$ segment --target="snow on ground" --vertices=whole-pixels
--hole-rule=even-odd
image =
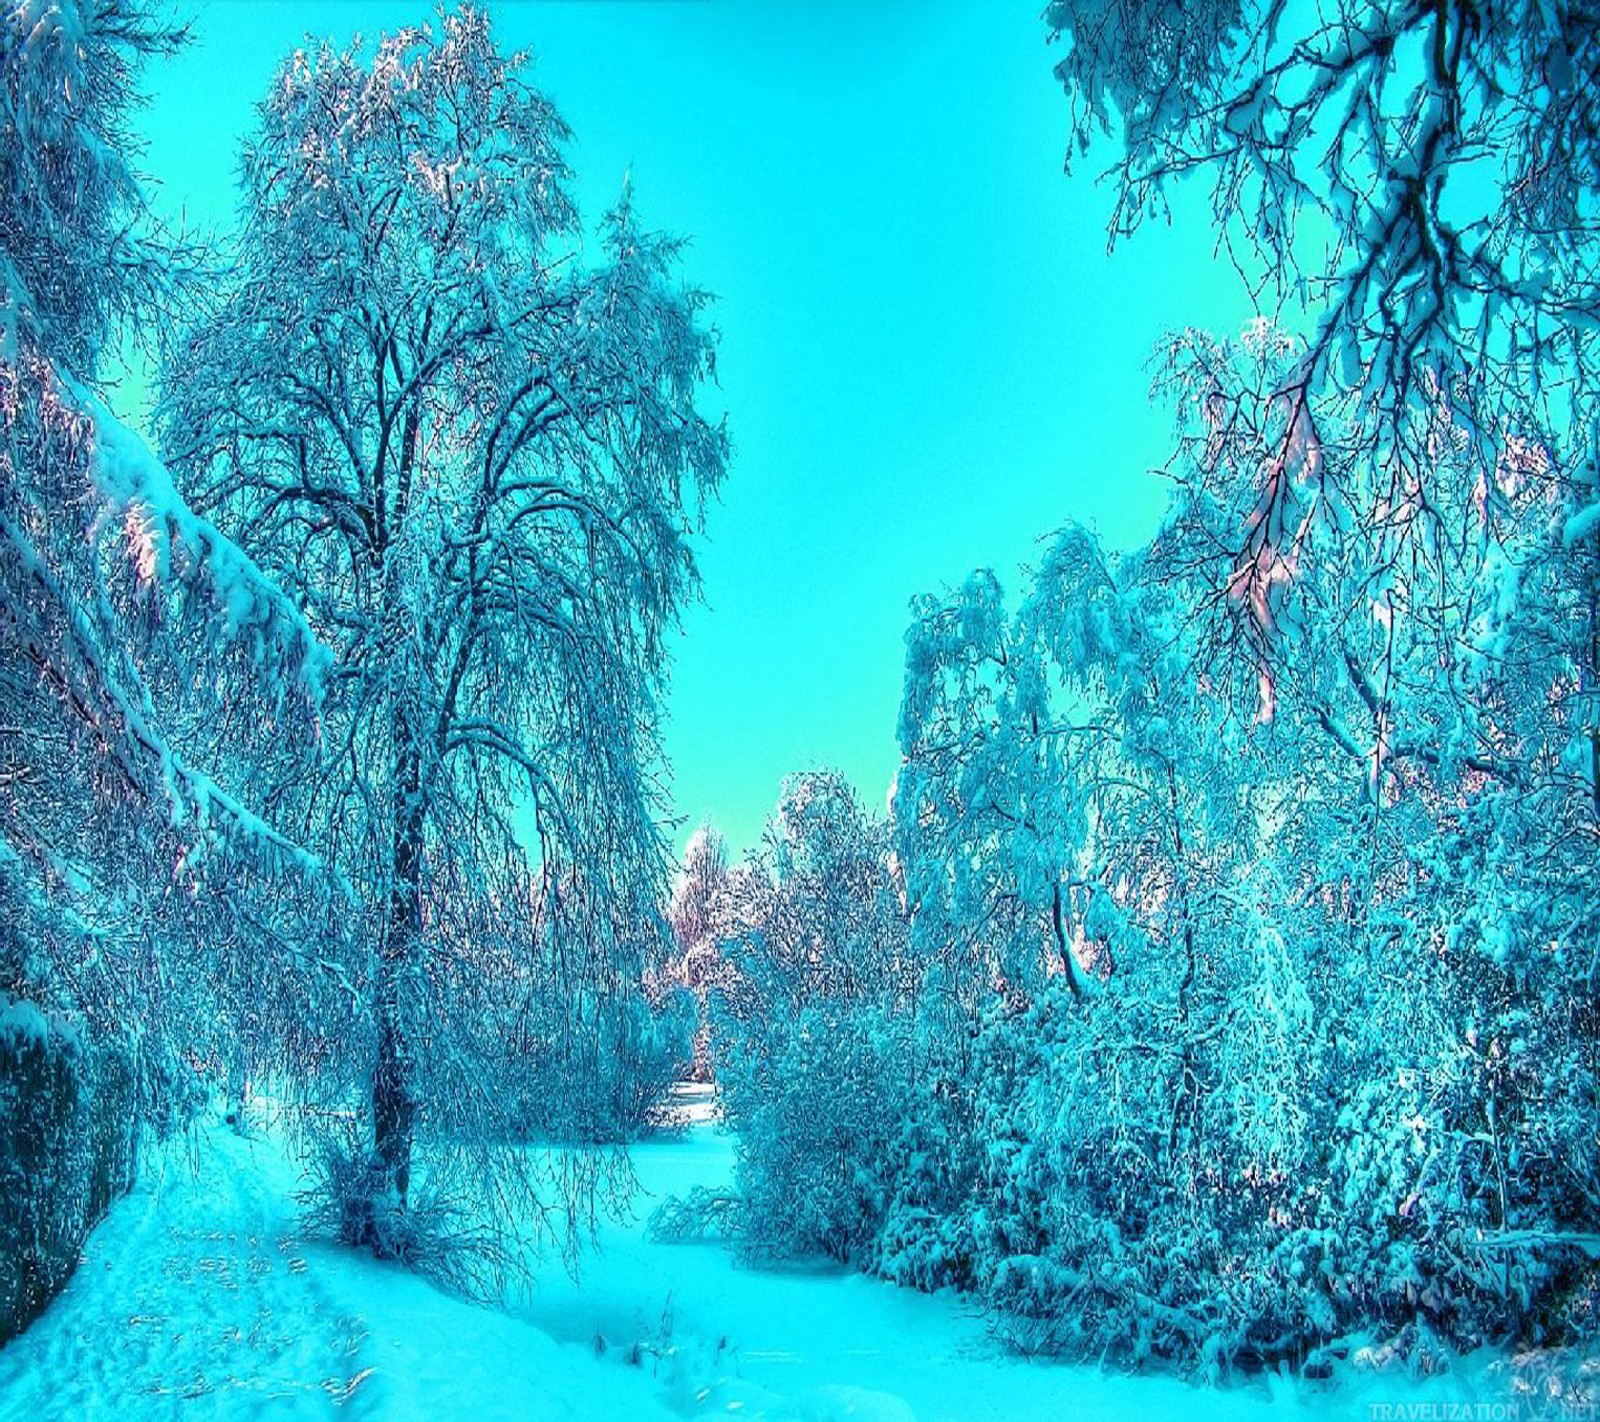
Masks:
[[[594,1418],[667,1419],[652,1381],[638,1372],[603,1367],[587,1349],[563,1347],[528,1323],[452,1299],[395,1267],[299,1236],[294,1195],[300,1172],[271,1140],[246,1140],[221,1126],[198,1137],[194,1148],[147,1175],[88,1240],[81,1265],[67,1288],[34,1326],[0,1352],[0,1418],[5,1422],[140,1422],[153,1418],[238,1419],[482,1419],[486,1422],[586,1422]]]
[[[244,1140],[219,1127],[147,1175],[88,1241],[82,1266],[44,1318],[0,1353],[0,1421],[308,1418],[443,1419],[536,1422],[728,1417],[794,1422],[982,1422],[986,1419],[1212,1419],[1291,1415],[1350,1418],[1482,1416],[1507,1397],[1488,1392],[1479,1372],[1424,1384],[1369,1375],[1329,1393],[1278,1385],[1231,1391],[1203,1390],[1169,1379],[1018,1361],[993,1344],[983,1319],[957,1297],[922,1295],[831,1268],[775,1272],[743,1267],[719,1244],[656,1244],[641,1223],[661,1195],[725,1183],[733,1167],[732,1139],[701,1118],[685,1136],[640,1147],[638,1219],[606,1225],[576,1284],[556,1268],[510,1313],[467,1305],[394,1268],[300,1237],[293,1198],[300,1174],[271,1139]]]
[[[722,1244],[654,1243],[637,1221],[602,1226],[599,1253],[587,1257],[577,1282],[557,1274],[543,1279],[524,1315],[556,1338],[574,1342],[606,1339],[606,1356],[624,1355],[636,1340],[661,1339],[667,1376],[692,1378],[700,1394],[691,1415],[791,1415],[759,1410],[787,1397],[803,1417],[863,1417],[939,1422],[1005,1422],[1009,1419],[1106,1419],[1110,1422],[1181,1418],[1185,1422],[1288,1415],[1361,1419],[1401,1416],[1384,1409],[1421,1404],[1417,1422],[1471,1416],[1480,1404],[1507,1404],[1509,1392],[1486,1383],[1481,1370],[1428,1382],[1368,1374],[1345,1379],[1337,1389],[1308,1389],[1279,1380],[1227,1391],[1198,1388],[1169,1376],[1135,1375],[1016,1358],[997,1344],[982,1313],[954,1292],[928,1296],[840,1268],[817,1267],[779,1271],[742,1266]],[[729,1184],[734,1166],[734,1137],[700,1123],[681,1140],[646,1145],[634,1155],[641,1191],[636,1213],[644,1220],[662,1196]]]

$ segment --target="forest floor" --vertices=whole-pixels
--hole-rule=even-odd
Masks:
[[[924,1296],[839,1269],[766,1271],[743,1266],[720,1243],[655,1243],[643,1225],[657,1199],[696,1186],[726,1186],[733,1166],[732,1139],[704,1119],[680,1136],[638,1148],[634,1219],[604,1224],[576,1283],[554,1265],[530,1297],[503,1311],[466,1304],[389,1265],[302,1237],[294,1198],[301,1172],[270,1134],[246,1139],[219,1125],[154,1166],[86,1243],[83,1263],[64,1293],[29,1331],[0,1351],[0,1422],[184,1419],[374,1418],[598,1422],[723,1417],[813,1422],[984,1422],[988,1419],[1212,1419],[1282,1415],[1379,1421],[1535,1417],[1479,1366],[1426,1382],[1363,1373],[1315,1390],[1280,1380],[1236,1390],[1200,1389],[1170,1378],[1028,1362],[1005,1353],[977,1312],[955,1295]]]

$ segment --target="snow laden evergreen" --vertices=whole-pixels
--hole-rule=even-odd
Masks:
[[[163,386],[161,437],[191,499],[299,601],[333,656],[316,770],[279,788],[286,811],[357,890],[356,932],[372,953],[356,984],[361,1010],[327,1075],[335,1101],[371,1083],[352,1138],[329,1169],[342,1234],[386,1253],[408,1253],[416,1150],[426,1147],[436,1187],[463,1151],[479,1153],[466,1175],[496,1192],[526,1184],[535,1157],[492,1147],[529,1132],[590,1142],[613,1137],[625,1112],[642,973],[664,955],[667,864],[660,838],[657,730],[667,631],[696,586],[690,536],[725,467],[726,437],[695,405],[713,364],[703,296],[676,277],[677,243],[641,227],[626,188],[586,254],[567,184],[564,123],[524,76],[525,60],[497,49],[482,11],[465,9],[365,48],[324,45],[293,55],[274,78],[244,158],[240,245],[233,274],[175,346]],[[586,1209],[597,1161],[584,1153],[555,1156],[573,1221]]]
[[[0,21],[4,123],[0,125],[0,567],[0,904],[9,925],[0,957],[0,995],[40,1002],[63,1033],[121,1042],[139,1061],[138,1111],[163,1122],[193,1095],[192,1062],[237,1063],[240,1017],[217,1007],[222,946],[254,938],[262,884],[293,885],[297,909],[280,921],[326,925],[325,869],[263,803],[261,772],[297,765],[311,747],[328,658],[299,609],[239,547],[189,508],[143,442],[109,413],[98,385],[102,352],[116,335],[140,340],[182,294],[185,252],[148,220],[126,133],[141,63],[180,41],[138,3],[9,5]]]

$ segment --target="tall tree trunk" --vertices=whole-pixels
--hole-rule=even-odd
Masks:
[[[1174,768],[1169,760],[1165,766],[1175,863],[1174,868],[1173,898],[1180,924],[1185,957],[1185,970],[1177,991],[1177,1030],[1180,1042],[1179,1070],[1168,1137],[1169,1160],[1175,1162],[1179,1153],[1180,1137],[1186,1129],[1193,1129],[1198,1119],[1200,1102],[1204,1089],[1200,1078],[1191,1024],[1191,994],[1197,978],[1197,956],[1180,798]]]
[[[413,1061],[403,998],[415,973],[422,944],[421,889],[424,814],[420,794],[420,752],[403,713],[397,713],[392,872],[384,937],[379,960],[376,999],[378,1050],[372,1085],[374,1136],[372,1187],[375,1207],[387,1202],[404,1210],[409,1187],[415,1113],[412,1085]],[[385,1239],[376,1237],[368,1241],[382,1252]]]
[[[413,1090],[414,1058],[408,1031],[407,1002],[422,946],[421,877],[424,821],[420,739],[404,704],[397,700],[390,708],[393,759],[390,872],[375,994],[377,1054],[372,1083],[373,1152],[368,1183],[371,1193],[373,1237],[369,1242],[380,1255],[391,1251],[382,1222],[384,1213],[407,1206],[416,1108]],[[386,459],[381,452],[376,467],[378,538],[373,552],[383,587],[384,623],[396,646],[404,645],[405,633],[396,582],[399,567],[390,541],[405,521],[417,429],[417,408],[414,400],[404,419],[394,508],[387,509],[381,493]]]
[[[1589,640],[1584,690],[1592,697],[1600,687],[1600,531],[1597,531],[1592,541],[1590,566],[1588,572],[1588,606]],[[1592,724],[1593,712],[1591,700],[1589,736],[1591,806],[1596,817],[1600,819],[1600,728]],[[1590,497],[1600,497],[1600,447],[1596,448],[1594,460],[1596,486]],[[1600,434],[1596,434],[1597,446],[1600,446]]]

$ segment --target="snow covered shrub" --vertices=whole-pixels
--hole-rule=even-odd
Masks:
[[[643,994],[626,1020],[619,1055],[628,1063],[627,1088],[620,1105],[623,1125],[630,1138],[651,1127],[669,1127],[674,1124],[666,1114],[666,1104],[673,1086],[689,1078],[695,1065],[696,1035],[700,1025],[700,1006],[691,990],[679,987]]]
[[[981,1165],[971,1083],[950,1072],[929,1073],[915,1083],[902,1104],[903,1113],[889,1142],[884,1169],[890,1194],[868,1258],[873,1272],[904,1285],[931,1292],[944,1287],[971,1288],[976,1281],[977,1239],[970,1202]]]
[[[451,1292],[480,1299],[494,1299],[517,1267],[517,1242],[481,1212],[478,1190],[450,1174],[433,1174],[419,1180],[403,1199],[393,1191],[385,1193],[361,1144],[359,1126],[353,1117],[333,1120],[314,1132],[306,1162],[307,1183],[299,1195],[309,1229],[346,1245],[369,1247],[377,1257],[392,1260],[420,1273]]]
[[[1553,1146],[1571,1119],[1590,1119],[1581,1100],[1551,1115],[1564,1093],[1552,1063],[1581,1071],[1594,1060],[1582,1013],[1520,1011],[1511,985],[1465,951],[1417,949],[1403,978],[1392,973],[1398,924],[1381,917],[1348,936],[1337,955],[1318,950],[1331,933],[1319,910],[1276,907],[1258,875],[1240,910],[1196,914],[1192,928],[1207,948],[1192,975],[1164,959],[1183,942],[1123,942],[1113,978],[1087,1001],[1061,982],[990,1018],[980,1036],[972,1077],[980,1163],[970,1205],[974,1284],[1000,1312],[1002,1331],[1025,1350],[1143,1361],[1165,1358],[1212,1377],[1286,1361],[1316,1371],[1363,1336],[1411,1367],[1437,1366],[1442,1352],[1506,1340],[1570,1342],[1596,1279],[1582,1187],[1585,1156],[1562,1168]]]
[[[1456,1311],[1487,1282],[1486,1260],[1468,1237],[1469,1229],[1481,1236],[1482,1216],[1473,1222],[1458,1191],[1470,1182],[1460,1174],[1462,1162],[1448,1158],[1451,1144],[1437,1091],[1437,1065],[1423,1064],[1357,1083],[1353,1096],[1338,1112],[1326,1162],[1330,1207],[1311,1223],[1324,1229],[1308,1240],[1317,1247],[1320,1280],[1338,1314],[1396,1328],[1417,1318],[1428,1318],[1443,1332],[1454,1332],[1446,1311]]]
[[[1210,937],[1216,959],[1187,981],[1191,1024],[1183,1031],[1171,994],[1181,979],[1123,953],[1121,972],[1088,1004],[1060,987],[988,1022],[975,1068],[977,1131],[984,1148],[972,1205],[976,1284],[1001,1313],[1003,1331],[1026,1350],[1121,1358],[1134,1364],[1163,1357],[1213,1377],[1285,1361],[1316,1369],[1352,1335],[1380,1339],[1417,1367],[1439,1346],[1470,1347],[1510,1336],[1560,1338],[1555,1326],[1533,1323],[1543,1300],[1578,1286],[1582,1253],[1562,1244],[1547,1210],[1556,1192],[1529,1187],[1528,1166],[1505,1142],[1518,1075],[1508,1047],[1461,1028],[1463,1005],[1479,995],[1452,964],[1423,964],[1375,1000],[1372,971],[1297,955],[1254,906],[1236,919],[1237,938]]]
[[[1192,1358],[1209,1330],[1210,1320],[1194,1311],[1196,1296],[1210,1293],[1201,1259],[1203,1236],[1172,1171],[1178,1056],[1159,1028],[1159,1017],[1139,999],[1119,1000],[1111,994],[1086,1009],[1062,987],[1044,991],[1023,1010],[996,1011],[981,1036],[977,1068],[977,1118],[984,1156],[972,1204],[977,1283],[1001,1314],[1003,1332],[1025,1350],[1115,1356],[1137,1363],[1158,1355]]]
[[[688,1074],[693,1061],[698,1006],[688,992],[674,989],[656,998],[635,988],[602,1002],[589,995],[530,994],[486,1068],[506,1102],[500,1126],[511,1139],[574,1144],[622,1143],[636,1138],[656,1122],[672,1086]],[[583,1073],[581,1091],[569,1078],[574,1071]],[[575,1037],[575,1022],[584,1030]]]
[[[1483,1002],[1484,970],[1467,960],[1470,984],[1437,970],[1422,975],[1423,990],[1457,1009],[1451,1014],[1419,1012],[1414,1020],[1434,1016],[1433,1031],[1400,1042],[1380,1060],[1347,1063],[1350,1094],[1341,1102],[1320,1166],[1328,1185],[1318,1209],[1308,1212],[1326,1292],[1342,1320],[1393,1333],[1415,1326],[1459,1348],[1511,1338],[1542,1346],[1565,1344],[1582,1334],[1570,1302],[1587,1296],[1597,1276],[1584,1198],[1575,1183],[1586,1162],[1554,1154],[1543,1113],[1557,1084],[1547,1067],[1563,1060],[1580,1063],[1544,1025],[1511,1011],[1492,1027],[1474,1025],[1469,1014]]]
[[[768,1258],[814,1254],[864,1264],[890,1202],[889,1155],[911,1097],[919,1057],[906,990],[909,981],[904,916],[884,822],[867,817],[849,783],[833,773],[812,773],[787,781],[762,852],[726,884],[726,973],[712,996],[712,1050],[726,1118],[738,1133],[743,1247]]]
[[[72,1274],[86,1233],[132,1182],[136,1164],[139,1119],[132,1061],[125,1042],[87,1039],[68,1019],[0,992],[0,1344],[27,1325]]]
[[[770,1023],[758,1048],[713,1032],[725,1113],[738,1131],[738,1183],[741,1194],[742,1248],[758,1258],[786,1258],[821,1254],[843,1262],[864,1263],[885,1217],[891,1189],[890,1152],[910,1097],[910,1057],[903,1020],[866,1008],[842,1013],[812,1002],[782,1025]]]
[[[695,1187],[685,1196],[666,1196],[651,1214],[648,1224],[650,1237],[661,1242],[672,1243],[718,1241],[738,1241],[745,1233],[743,1200],[737,1194],[711,1190],[706,1187]]]

